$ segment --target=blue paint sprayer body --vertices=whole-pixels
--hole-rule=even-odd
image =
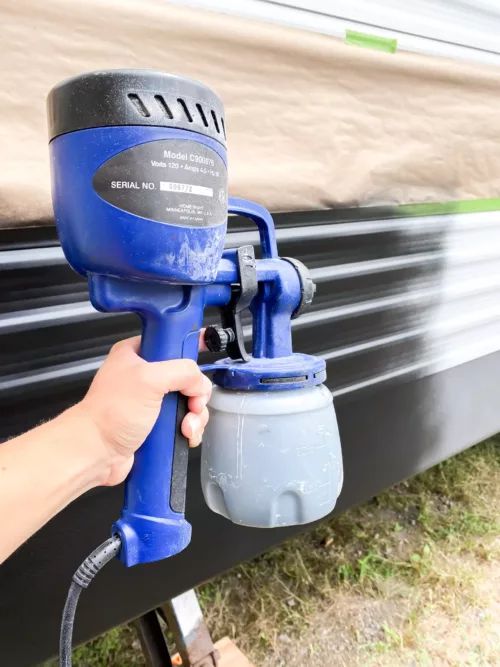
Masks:
[[[336,429],[330,393],[321,385],[326,376],[324,360],[292,352],[291,321],[311,302],[315,287],[300,261],[279,258],[273,221],[268,211],[256,204],[227,196],[227,166],[223,109],[219,99],[201,84],[170,75],[148,71],[97,72],[64,82],[49,95],[50,141],[54,212],[64,253],[74,270],[88,278],[91,302],[98,311],[137,313],[142,321],[141,356],[149,362],[185,358],[196,360],[205,306],[215,306],[221,309],[222,326],[207,329],[207,345],[215,352],[227,349],[230,356],[203,368],[212,372],[216,389],[207,442],[202,453],[202,485],[208,505],[238,523],[253,525],[285,525],[268,518],[270,507],[291,507],[290,522],[303,522],[319,518],[318,511],[309,514],[293,504],[303,491],[310,493],[327,486],[320,516],[332,510],[339,490],[339,476],[330,454],[320,463],[322,482],[296,482],[317,454],[330,442],[323,432]],[[119,559],[127,566],[159,560],[176,554],[190,544],[191,528],[184,515],[188,447],[179,426],[188,408],[183,396],[172,392],[164,398],[160,416],[143,446],[136,453],[134,466],[126,482],[124,507],[111,532],[120,537]],[[227,458],[240,447],[238,466],[252,466],[252,448],[263,450],[279,442],[280,423],[265,409],[275,399],[277,414],[286,415],[287,399],[304,395],[309,411],[294,436],[301,440],[293,478],[277,480],[279,499],[268,498],[262,508],[262,522],[244,519],[250,512],[231,501],[233,488],[245,502],[243,468],[233,474],[224,468]],[[224,251],[228,212],[253,220],[259,229],[262,257],[256,260],[251,246]],[[235,413],[257,430],[248,434],[248,445],[231,440]],[[241,315],[244,310],[252,314],[252,354],[246,352]],[[268,415],[274,425],[273,438],[261,446],[260,430]],[[321,393],[321,406],[308,397],[310,391]],[[257,470],[253,470],[252,485],[264,484]],[[316,423],[325,408],[334,418]],[[247,496],[247,506],[261,502]],[[294,415],[302,409],[292,400]],[[307,434],[309,423],[315,435]]]

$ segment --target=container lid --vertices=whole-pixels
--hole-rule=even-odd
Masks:
[[[223,388],[244,391],[261,391],[266,392],[305,388],[322,384],[326,378],[325,361],[318,357],[300,353],[295,353],[287,357],[269,358],[252,358],[248,361],[240,361],[227,358],[218,361],[213,364],[201,366],[201,371],[213,371],[213,383]]]

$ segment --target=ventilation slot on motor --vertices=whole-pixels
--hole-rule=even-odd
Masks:
[[[164,99],[161,95],[154,95],[155,99],[161,111],[171,120],[173,119],[173,115],[168,105]]]
[[[221,133],[220,132],[218,121],[215,113],[214,110],[211,110],[211,113],[214,123],[217,133]]]
[[[201,105],[202,104],[197,103],[196,106],[197,109],[205,127],[208,127],[208,122],[206,118],[205,114]]]
[[[185,102],[182,98],[178,98],[178,102],[182,108],[189,122],[193,122],[193,119],[189,110]]]
[[[133,105],[136,110],[141,116],[146,117],[150,117],[151,114],[143,102],[137,94],[132,94],[132,93],[127,96]]]
[[[228,138],[226,136],[225,124],[224,119],[225,118],[221,117],[221,124],[224,137],[224,138]]]

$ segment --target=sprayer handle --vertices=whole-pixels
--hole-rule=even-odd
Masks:
[[[278,254],[275,227],[273,219],[269,211],[262,206],[252,201],[235,197],[228,197],[228,212],[236,214],[249,219],[256,223],[259,233],[261,246],[262,258],[278,258]]]
[[[146,440],[135,454],[134,464],[125,484],[125,499],[120,519],[113,525],[112,532],[120,535],[122,542],[119,559],[127,566],[164,559],[181,551],[189,544],[191,537],[191,526],[184,517],[188,454],[188,443],[181,433],[181,422],[187,411],[187,399],[177,392],[170,392],[164,397],[158,419]],[[187,358],[196,360],[198,355],[198,343],[203,313],[205,287],[199,286],[165,285],[122,280],[105,276],[94,276],[91,280],[91,299],[95,306],[106,311],[117,310],[137,312],[142,320],[141,357],[150,362]]]

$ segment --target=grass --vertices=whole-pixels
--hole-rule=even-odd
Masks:
[[[500,440],[498,436],[384,492],[367,503],[334,518],[207,583],[198,588],[199,599],[213,637],[232,636],[259,666],[293,665],[296,654],[300,664],[372,665],[497,664],[481,661],[490,649],[486,645],[479,657],[472,651],[466,662],[455,662],[447,656],[447,630],[442,638],[433,626],[454,628],[464,621],[464,635],[472,621],[466,621],[463,613],[480,614],[486,602],[483,579],[498,560],[500,528]],[[116,629],[77,650],[74,659],[75,667],[125,667],[144,664],[132,631],[126,626]],[[327,655],[337,654],[338,658],[331,664],[320,656],[324,646]],[[500,651],[500,632],[497,644],[491,650]],[[482,647],[482,634],[477,643]]]
[[[134,629],[131,626],[125,625],[121,627],[115,628],[104,634],[96,640],[90,642],[86,645],[78,648],[73,652],[73,664],[82,667],[107,667],[111,665],[120,665],[120,667],[132,667],[144,665],[144,660],[140,652],[140,645]]]

